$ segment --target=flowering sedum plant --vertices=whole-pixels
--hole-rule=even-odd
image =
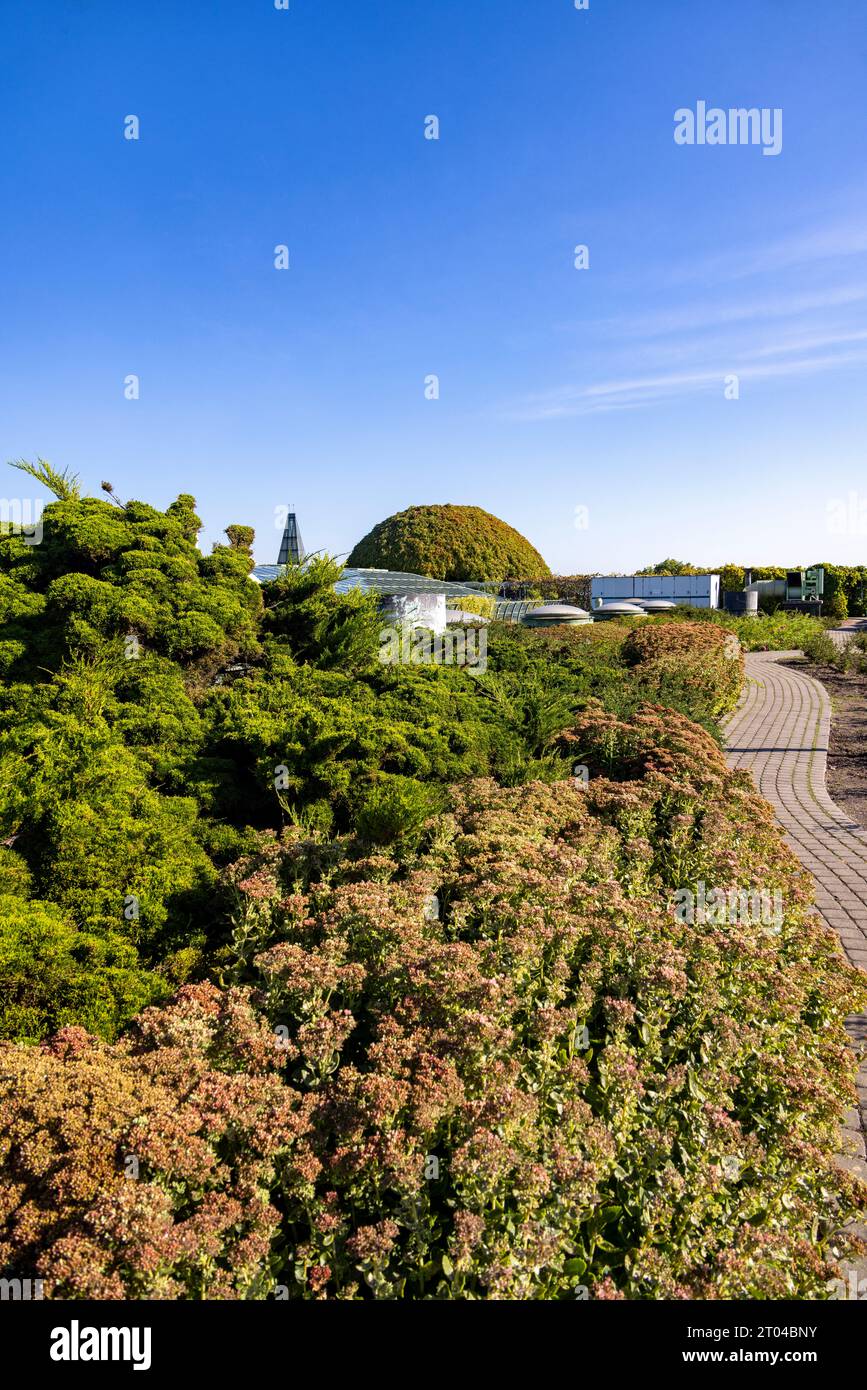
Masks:
[[[241,991],[186,985],[171,1006],[143,1011],[129,1037],[112,1047],[77,1028],[65,1028],[37,1048],[0,1043],[0,1165],[0,1266],[43,1278],[46,1298],[239,1298],[261,1291],[280,1217],[268,1198],[276,1176],[275,1159],[306,1126],[304,1098],[282,1085],[274,1036]]]
[[[623,644],[623,658],[636,669],[645,688],[667,703],[674,692],[698,708],[705,708],[715,717],[734,709],[744,681],[744,660],[741,645],[736,635],[710,622],[668,622],[632,628]]]
[[[824,1298],[831,1240],[864,1200],[863,1186],[833,1165],[840,1117],[855,1093],[843,1018],[865,1002],[867,978],[846,964],[837,941],[809,911],[810,884],[745,775],[728,771],[712,737],[672,711],[647,705],[629,723],[592,706],[562,739],[590,770],[590,779],[504,788],[482,778],[452,789],[450,809],[430,823],[419,850],[372,853],[361,839],[303,840],[301,830],[270,836],[225,875],[235,902],[235,932],[220,986],[187,987],[169,1008],[146,1010],[129,1039],[113,1048],[67,1032],[38,1050],[4,1049],[5,1120],[18,1097],[3,1143],[5,1260],[49,1279],[66,1296],[494,1299],[645,1298]],[[748,921],[722,926],[679,920],[673,894],[700,881],[726,888],[779,890],[786,910],[779,930]],[[139,1179],[122,1176],[125,1152],[141,1155]]]

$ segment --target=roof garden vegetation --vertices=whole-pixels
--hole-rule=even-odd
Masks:
[[[43,1278],[50,1297],[202,1298],[450,1298],[700,1297],[823,1297],[831,1237],[856,1207],[855,1180],[833,1168],[837,1123],[853,1092],[842,1020],[863,1003],[863,980],[807,911],[809,885],[746,778],[725,768],[716,721],[736,702],[744,672],[739,651],[718,624],[683,621],[536,631],[490,622],[486,670],[380,664],[376,595],[335,588],[341,567],[322,555],[260,587],[251,582],[251,529],[227,527],[228,544],[200,553],[195,500],[185,493],[163,512],[143,502],[81,497],[68,475],[54,475],[39,545],[16,533],[0,536],[0,787],[0,1187],[0,1261],[8,1272]],[[739,889],[771,885],[786,903],[782,928],[686,924],[672,914],[673,893],[700,880]],[[137,1156],[135,1184],[116,1165],[119,1152]]]

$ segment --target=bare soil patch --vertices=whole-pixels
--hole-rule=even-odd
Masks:
[[[828,692],[832,702],[830,739],[826,780],[829,793],[835,802],[863,828],[867,830],[867,675],[855,673],[840,673],[832,667],[814,665],[798,662],[798,667],[821,683]]]

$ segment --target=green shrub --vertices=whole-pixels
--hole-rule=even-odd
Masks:
[[[454,790],[452,817],[432,823],[430,849],[404,867],[349,841],[327,846],[272,842],[236,868],[238,978],[262,989],[269,1020],[288,1034],[290,1085],[312,1103],[304,1160],[289,1164],[278,1187],[285,1216],[287,1283],[298,1297],[572,1298],[577,1283],[601,1297],[821,1298],[833,1270],[826,1238],[858,1201],[857,1184],[834,1168],[839,1116],[853,1095],[843,1018],[865,998],[865,977],[848,967],[835,937],[809,914],[810,882],[779,838],[770,809],[695,726],[663,710],[647,709],[626,723],[595,709],[577,723],[571,745],[596,773],[613,763],[620,779],[502,789],[483,781]],[[778,930],[752,919],[721,926],[680,921],[671,905],[678,890],[701,882],[781,893],[785,911]]]
[[[412,779],[393,775],[382,775],[371,788],[363,793],[358,804],[355,821],[359,838],[368,844],[382,846],[399,842],[405,845],[417,843],[425,825],[435,813],[443,809],[445,797],[440,788],[422,784]]]
[[[739,620],[701,610],[630,624],[533,631],[490,622],[487,671],[379,664],[376,599],[335,589],[340,567],[319,556],[261,588],[250,581],[252,530],[234,525],[209,557],[198,553],[195,499],[184,493],[166,510],[81,497],[75,479],[39,464],[36,474],[54,490],[39,548],[0,536],[0,1031],[8,1036],[0,1081],[0,1263],[43,1278],[59,1297],[265,1297],[279,1280],[297,1297],[572,1298],[577,1282],[602,1297],[822,1297],[829,1237],[856,1207],[856,1183],[832,1169],[840,1113],[853,1100],[842,1018],[863,1004],[863,979],[845,965],[835,939],[806,912],[811,890],[746,778],[727,771],[714,741],[743,678],[736,632],[747,646],[802,647],[825,626],[799,614]],[[468,509],[436,509],[406,533],[434,567],[499,575],[507,562],[547,593],[539,557],[503,523],[466,529]],[[686,923],[673,911],[677,893],[702,883],[783,893],[780,927]],[[137,1157],[141,1180],[127,1182],[117,1156]],[[176,1003],[129,1017],[182,984]],[[589,786],[570,778],[576,762],[591,769]]]
[[[847,673],[862,674],[867,670],[867,634],[860,633],[850,637],[839,646],[833,643],[833,656],[829,657],[829,664],[833,664],[838,671]]]
[[[113,686],[121,666],[77,661],[43,685],[19,688],[5,694],[6,728],[0,736],[0,814],[5,832],[25,830],[16,844],[25,853],[37,896],[54,900],[79,926],[95,933],[123,931],[147,953],[164,952],[189,938],[190,897],[205,891],[215,878],[214,868],[196,841],[198,807],[192,798],[162,796],[148,784],[147,767],[123,741],[114,726],[118,711]]]
[[[802,649],[806,657],[811,661],[820,665],[838,665],[841,654],[840,650],[834,641],[825,631],[815,633],[803,640]]]
[[[18,535],[0,536],[0,599],[5,641],[23,642],[26,659],[11,662],[7,668],[17,679],[34,680],[42,670],[56,671],[71,655],[99,655],[107,645],[120,654],[130,633],[152,649],[186,664],[209,656],[224,660],[257,652],[256,624],[261,607],[260,588],[249,580],[249,558],[244,550],[216,547],[226,558],[202,556],[194,544],[199,521],[192,509],[194,498],[181,499],[164,513],[135,500],[122,507],[98,499],[73,496],[50,503],[42,513],[43,538],[39,546],[27,546]]]
[[[334,586],[341,574],[341,566],[326,556],[314,556],[302,565],[287,566],[279,578],[263,587],[264,606],[263,630],[272,641],[284,645],[298,661],[314,663],[324,668],[336,668],[350,674],[370,666],[375,657],[381,624],[375,597],[355,589],[345,593],[336,592]]]
[[[594,708],[577,722],[569,738],[596,775],[612,764],[620,779],[502,789],[487,780],[464,784],[409,858],[370,849],[360,841],[265,837],[259,850],[226,871],[237,923],[225,990],[186,987],[171,1007],[147,1010],[125,1041],[109,1049],[70,1029],[39,1049],[5,1046],[0,1089],[0,1170],[10,1193],[0,1228],[3,1267],[45,1277],[52,1297],[266,1297],[279,1282],[292,1298],[574,1299],[578,1286],[601,1298],[825,1298],[841,1224],[863,1207],[864,1185],[835,1166],[840,1117],[855,1095],[843,1019],[867,1002],[864,974],[847,966],[836,937],[809,911],[812,889],[746,774],[730,772],[712,740],[672,712],[646,707],[627,722]],[[679,894],[700,884],[781,893],[783,911],[772,927],[748,912],[727,922],[692,920],[675,910]],[[126,1179],[117,1154],[137,1157],[140,1181]]]
[[[169,994],[166,980],[141,969],[134,946],[117,931],[98,935],[77,930],[65,914],[52,903],[28,901],[0,894],[0,1037],[34,1043],[72,1022],[106,1038],[113,1038],[146,1005]]]
[[[823,615],[838,621],[844,620],[848,615],[848,606],[846,593],[839,589],[823,599]]]
[[[657,614],[646,620],[648,626],[684,622],[713,624],[735,634],[745,651],[766,650],[795,650],[803,648],[804,642],[816,635],[823,633],[833,620],[817,618],[795,610],[778,610],[772,614],[760,613],[754,616],[737,616],[718,610],[682,607],[673,612]]]
[[[456,609],[461,612],[475,614],[489,618],[494,617],[495,607],[495,599],[484,595],[466,595],[459,598],[452,598],[448,600],[449,606],[447,610],[447,621],[450,621],[450,610]]]
[[[504,522],[478,507],[450,505],[413,506],[379,523],[354,547],[347,560],[349,566],[381,568],[427,575],[449,581],[501,581],[508,576],[535,577],[549,574],[548,567],[529,541]]]
[[[634,628],[627,636],[623,648],[624,658],[635,668],[645,690],[662,704],[674,704],[673,694],[689,694],[696,709],[707,717],[717,717],[733,709],[740,695],[744,677],[744,663],[740,644],[733,635],[712,624],[680,622]]]

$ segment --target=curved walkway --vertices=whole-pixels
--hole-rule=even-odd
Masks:
[[[760,793],[773,804],[789,844],[816,880],[816,905],[823,918],[838,932],[853,962],[867,968],[867,833],[833,802],[825,786],[826,759],[830,729],[830,699],[822,686],[806,674],[782,664],[800,655],[795,652],[747,653],[747,683],[742,701],[726,725],[727,753],[730,766],[750,769]]]
[[[831,710],[830,699],[822,684],[784,663],[800,656],[800,652],[752,652],[746,655],[746,686],[739,705],[725,724],[728,765],[750,770],[760,793],[773,805],[788,844],[816,880],[815,906],[825,922],[837,932],[851,961],[867,970],[867,833],[835,804],[826,790],[825,780]],[[867,1131],[867,1064],[863,1060],[857,1080],[860,1107],[847,1113],[840,1163],[866,1179],[865,1138]],[[846,1024],[854,1043],[867,1043],[867,1014],[852,1017]]]

